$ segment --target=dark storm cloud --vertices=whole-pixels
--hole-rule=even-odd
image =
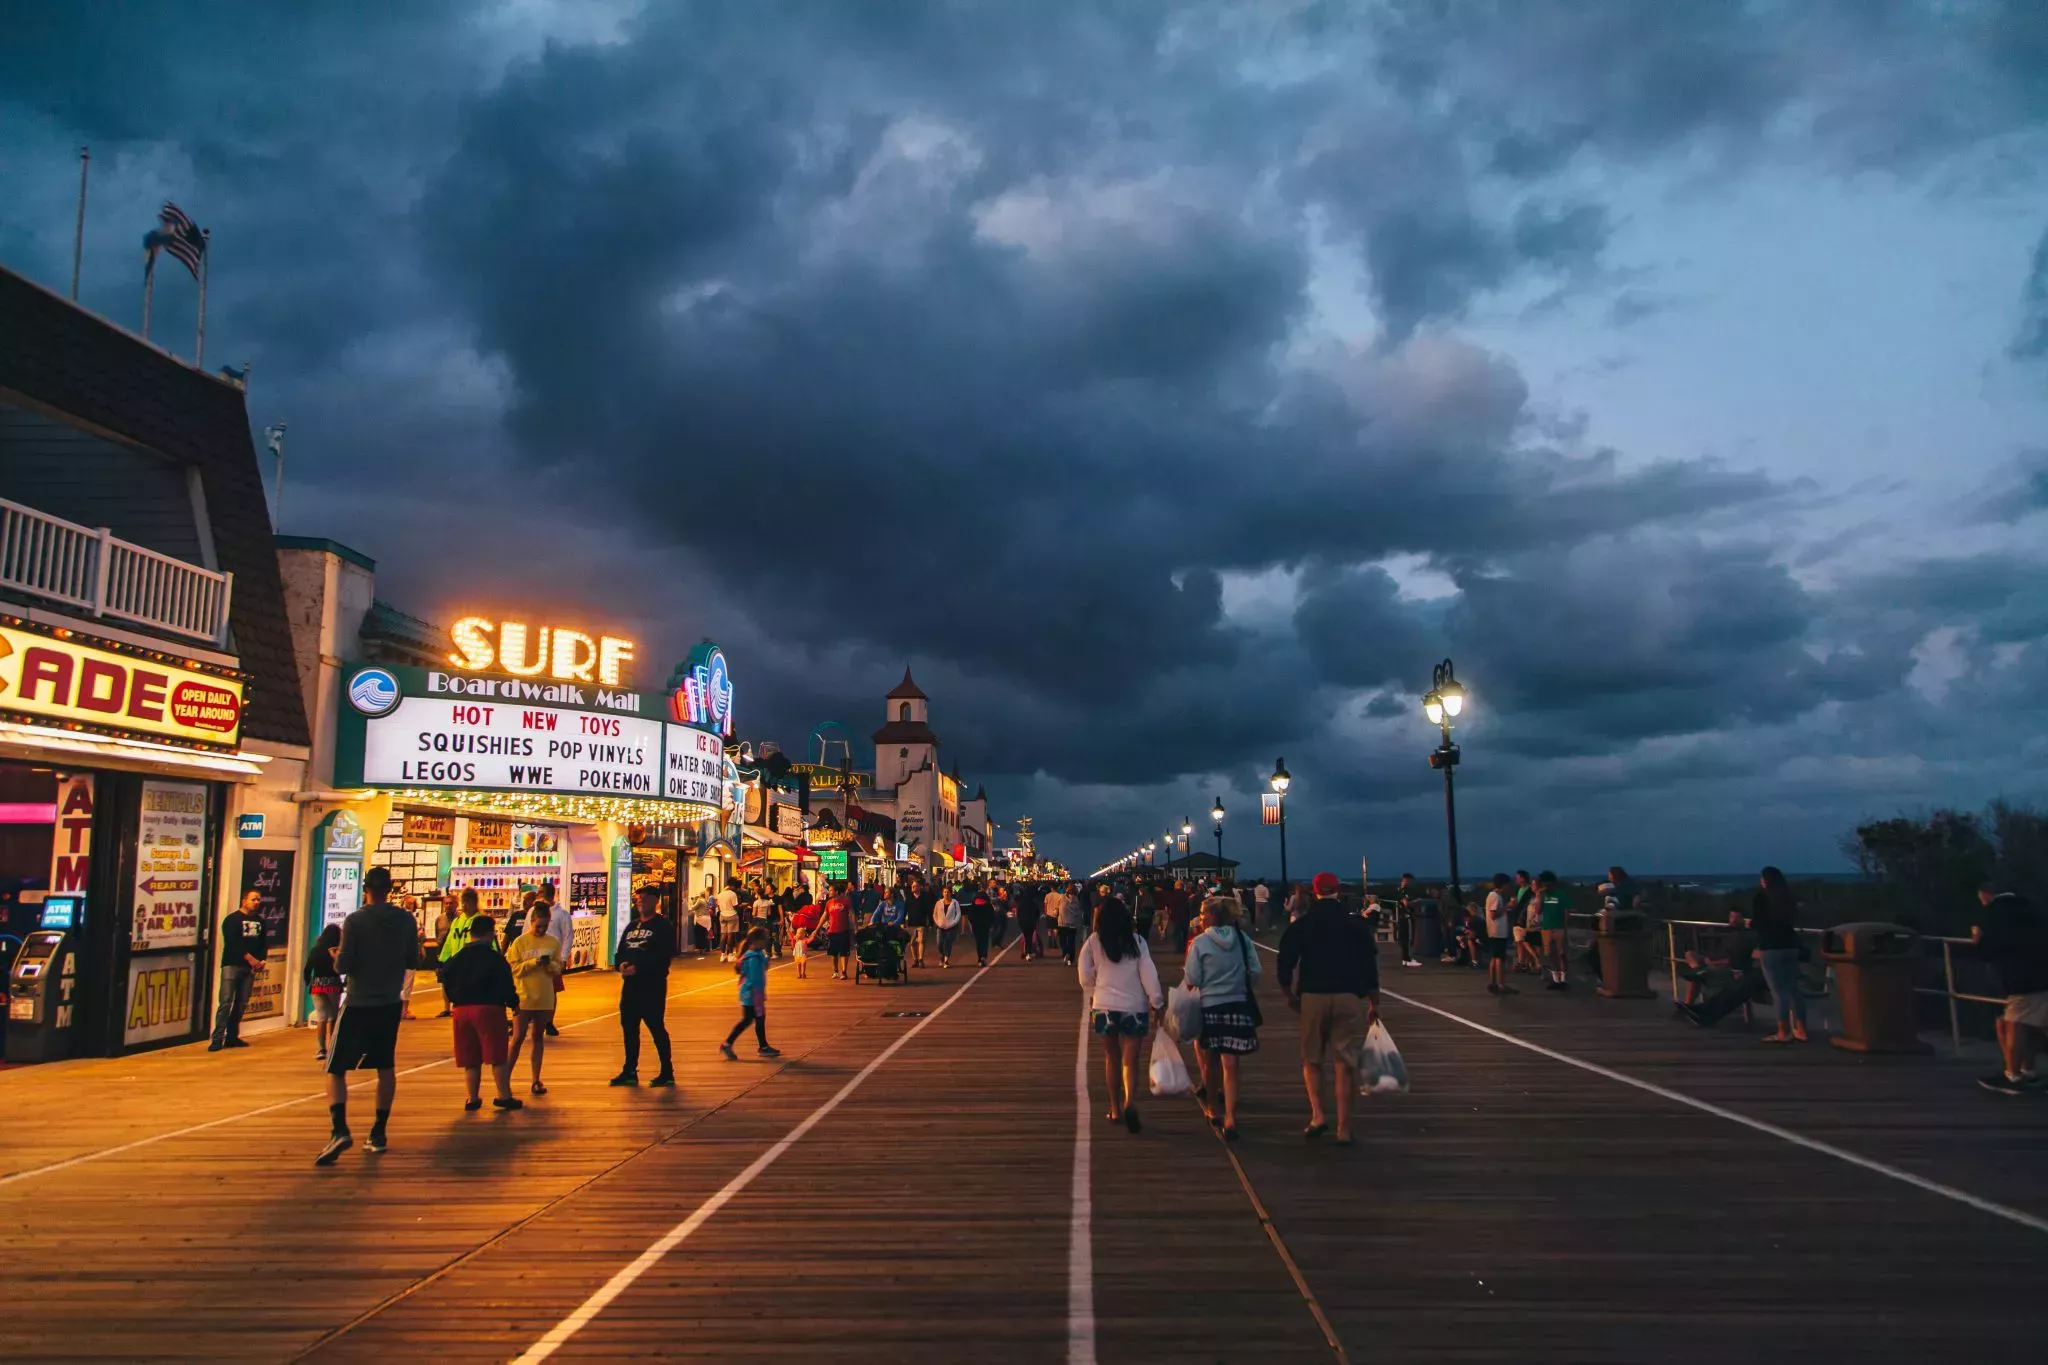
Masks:
[[[2015,359],[2032,360],[2048,360],[2048,232],[2044,232],[2034,251],[2030,270],[2021,292],[2020,307],[2021,321],[2010,347],[2010,353]]]
[[[1618,217],[1586,170],[1717,151],[1732,163],[1779,139],[1823,166],[1908,170],[2044,113],[2039,6],[1497,0],[1485,5],[776,4],[713,0],[684,6],[127,6],[117,24],[83,6],[46,6],[0,44],[0,106],[24,108],[109,154],[168,155],[219,245],[214,322],[224,360],[256,360],[256,420],[292,417],[297,530],[359,538],[421,611],[527,575],[547,600],[598,599],[668,651],[714,629],[754,671],[747,720],[792,746],[827,713],[866,733],[872,701],[911,655],[967,777],[1038,774],[1078,835],[1199,772],[1247,795],[1281,749],[1334,822],[1415,789],[1418,671],[1446,650],[1476,679],[1492,744],[1651,783],[1722,780],[1775,759],[1738,739],[1829,701],[1865,703],[1852,744],[1873,758],[1910,749],[1924,711],[1901,688],[1928,630],[1975,624],[1958,667],[2000,690],[2040,668],[2033,596],[1995,592],[1996,563],[1940,565],[1894,587],[1803,588],[1790,548],[1728,541],[1752,514],[1796,526],[1802,488],[1683,453],[1601,451],[1542,409],[1518,365],[1450,331],[1461,317],[1515,288],[1603,291]],[[1378,335],[1303,347],[1316,281],[1308,224],[1361,265]],[[1226,576],[1288,572],[1296,598],[1255,630],[1227,615]],[[1457,598],[1404,598],[1383,561],[1404,554],[1452,578]],[[2014,354],[2040,353],[2046,306],[2031,295]],[[1608,304],[1619,325],[1663,304],[1632,290]],[[1651,751],[1720,728],[1722,749]],[[128,280],[89,302],[132,310]]]

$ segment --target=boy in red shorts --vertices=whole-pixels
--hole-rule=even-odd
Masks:
[[[472,924],[468,943],[443,966],[442,975],[445,997],[453,1013],[454,1061],[464,1071],[467,1091],[466,1113],[482,1109],[480,1094],[482,1066],[491,1066],[496,1092],[493,1106],[502,1110],[520,1110],[524,1103],[511,1095],[508,1047],[509,1010],[518,1008],[518,995],[509,967],[496,948],[495,926],[488,917],[478,916]]]

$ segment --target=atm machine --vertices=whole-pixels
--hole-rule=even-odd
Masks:
[[[76,933],[81,927],[82,897],[54,896],[45,899],[36,929],[27,934],[10,970],[4,1059],[11,1063],[31,1063],[64,1059],[70,1052],[76,977]]]

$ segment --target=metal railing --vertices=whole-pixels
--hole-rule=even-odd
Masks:
[[[1940,987],[1914,985],[1914,994],[1944,998],[1946,1002],[1953,1050],[1959,1054],[1962,1049],[1960,1003],[1967,1002],[2003,1007],[2006,998],[1981,995],[1958,990],[1956,980],[1955,948],[1973,946],[1970,939],[1921,934],[1918,941],[1926,948],[1939,944],[1943,983]],[[1679,969],[1685,962],[1678,945],[1678,929],[1683,928],[1694,930],[1704,929],[1727,933],[1731,927],[1723,921],[1663,920],[1667,933],[1667,965],[1670,971],[1671,997],[1679,999]],[[1829,931],[1821,928],[1799,927],[1795,931],[1821,941]],[[1696,932],[1690,936],[1696,946],[1699,937]]]
[[[225,641],[232,593],[232,575],[210,570],[114,537],[107,528],[88,528],[0,498],[0,585],[107,617],[113,617],[213,643]]]

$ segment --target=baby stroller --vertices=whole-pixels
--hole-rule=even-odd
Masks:
[[[854,943],[855,969],[854,975],[857,982],[867,979],[902,982],[908,980],[908,967],[905,955],[905,937],[900,930],[885,926],[870,926],[857,931]]]

